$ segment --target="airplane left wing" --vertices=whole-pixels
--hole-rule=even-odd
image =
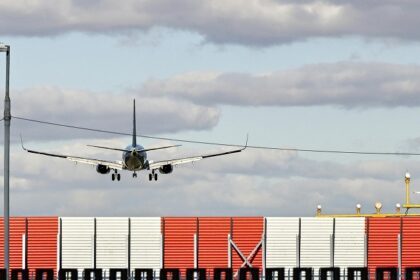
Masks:
[[[38,151],[32,150],[25,148],[22,143],[22,148],[26,151],[30,153],[38,154],[48,156],[66,159],[75,162],[93,165],[99,165],[99,164],[108,166],[111,169],[122,170],[123,166],[122,161],[110,161],[97,159],[72,156],[59,154],[49,153]]]

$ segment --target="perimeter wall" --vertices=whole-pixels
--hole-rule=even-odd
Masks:
[[[181,278],[185,278],[187,269],[206,269],[206,278],[212,278],[214,268],[231,268],[234,278],[238,276],[239,269],[248,267],[257,268],[260,276],[265,276],[266,269],[275,268],[284,268],[286,277],[293,275],[293,268],[312,268],[314,274],[318,276],[320,268],[340,267],[341,274],[345,275],[348,268],[367,267],[372,279],[378,267],[395,267],[402,276],[408,267],[420,267],[420,217],[386,218],[356,218],[260,217],[82,217],[12,217],[11,221],[10,244],[10,267],[16,269],[28,269],[31,276],[39,268],[52,269],[55,276],[60,269],[78,269],[80,276],[85,268],[101,268],[105,277],[110,276],[110,269],[126,269],[131,276],[136,268],[151,269],[154,276],[159,276],[161,269],[179,269]],[[3,220],[0,221],[0,266],[3,266]]]

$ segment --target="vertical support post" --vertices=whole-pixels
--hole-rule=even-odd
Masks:
[[[26,269],[26,234],[23,234],[22,237],[22,269]]]
[[[63,231],[62,218],[60,218],[59,221],[59,245],[58,250],[59,250],[58,254],[59,256],[59,266],[57,271],[61,270],[62,268],[62,250],[63,244],[62,246],[63,240],[62,235],[63,237]]]
[[[231,240],[231,236],[232,235],[228,234],[228,268],[231,268],[232,262],[232,255]]]
[[[331,234],[330,237],[330,266],[333,267],[334,267],[334,250],[333,245],[334,247],[333,242],[333,234]]]
[[[401,235],[402,234],[398,234],[397,240],[398,242],[398,280],[401,280],[402,272],[402,247],[401,240],[402,242]]]
[[[262,245],[262,279],[264,280],[266,276],[265,274],[266,268],[266,237],[267,225],[267,221],[265,217],[264,219],[263,228]]]
[[[364,235],[364,267],[367,267],[368,265],[368,236],[366,232]]]
[[[98,219],[94,218],[94,238],[93,243],[94,241],[94,247],[93,245],[94,249],[93,256],[94,257],[93,262],[93,268],[96,269],[97,267],[96,268],[97,256],[97,220]],[[95,280],[97,280],[96,278]]]
[[[296,267],[300,267],[300,235],[298,235],[300,234],[296,235]]]
[[[127,275],[130,280],[131,274],[131,218],[128,218],[128,228],[127,245],[127,268],[128,266]]]
[[[60,266],[61,261],[60,254],[61,244],[61,240],[60,236],[61,234],[60,231],[57,235],[57,239],[56,248],[57,248],[56,255],[56,269],[57,273],[61,268],[61,264]]]
[[[198,234],[194,233],[194,268],[197,269],[198,267],[198,240],[197,235]]]
[[[336,220],[334,217],[333,222],[333,232],[331,238],[331,267],[335,267],[335,241],[336,225]]]
[[[160,258],[160,268],[163,269],[164,267],[164,248],[165,250],[164,241],[164,235],[162,232],[160,238],[161,243]]]
[[[10,66],[10,46],[5,46],[6,56],[6,84],[4,106],[4,266],[6,270],[6,275],[8,280],[9,274],[9,220],[10,214],[9,201],[9,193],[10,163],[10,134],[11,112],[11,103],[9,93]]]

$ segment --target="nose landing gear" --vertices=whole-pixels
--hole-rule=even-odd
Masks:
[[[135,171],[132,175],[133,178],[137,178],[137,173]]]

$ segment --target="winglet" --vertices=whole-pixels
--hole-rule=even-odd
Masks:
[[[21,145],[23,150],[28,151],[24,146],[23,141],[21,133],[20,135]]]
[[[248,146],[248,144],[249,134],[247,133],[246,141],[245,146],[240,150],[245,150]]]

